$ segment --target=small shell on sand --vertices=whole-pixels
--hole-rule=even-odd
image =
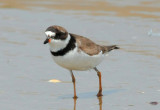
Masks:
[[[52,79],[47,82],[56,83],[60,83],[61,81],[56,79]]]

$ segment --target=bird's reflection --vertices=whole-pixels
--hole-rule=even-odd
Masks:
[[[74,110],[76,110],[76,106],[77,98],[75,98],[74,101]]]
[[[102,100],[102,96],[100,96],[99,98],[98,96],[99,104],[99,110],[102,110],[102,102],[103,104]]]
[[[102,100],[102,96],[100,96],[99,98],[98,96],[99,106],[99,110],[102,110],[102,102],[103,104]],[[76,107],[77,99],[74,99],[74,110],[76,110]]]

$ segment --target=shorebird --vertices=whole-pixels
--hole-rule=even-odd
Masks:
[[[99,45],[95,43],[89,39],[85,37],[78,35],[70,33],[68,33],[66,29],[60,26],[54,25],[49,27],[48,27],[45,32],[46,36],[46,41],[45,39],[44,44],[46,44],[48,43],[50,48],[50,52],[54,61],[60,66],[69,70],[71,75],[74,89],[74,97],[72,98],[77,98],[76,91],[76,83],[75,85],[76,80],[73,73],[73,70],[83,71],[91,69],[93,69],[96,71],[99,78],[99,91],[97,95],[98,97],[101,96],[102,96],[102,88],[101,77],[101,73],[97,68],[96,66],[100,64],[104,59],[108,53],[109,52],[112,50],[117,49],[119,49],[119,47],[115,45],[105,46]]]

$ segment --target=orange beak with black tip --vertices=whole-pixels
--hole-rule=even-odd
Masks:
[[[44,42],[44,44],[50,43],[51,42],[51,38],[48,39],[48,37]]]

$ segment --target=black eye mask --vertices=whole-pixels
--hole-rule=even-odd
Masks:
[[[56,39],[65,40],[67,37],[67,33],[56,33],[56,36],[53,38]]]

